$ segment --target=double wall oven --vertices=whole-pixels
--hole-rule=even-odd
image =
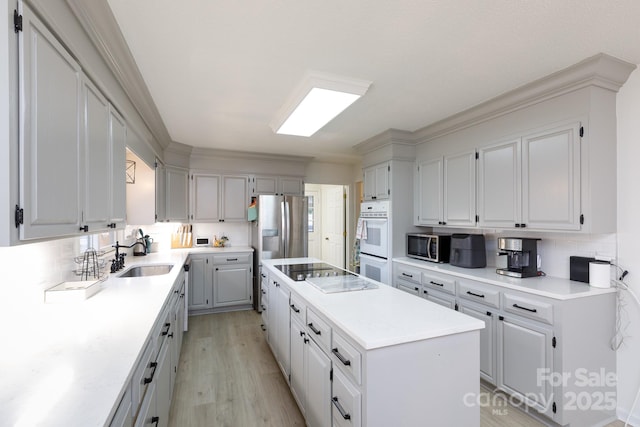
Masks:
[[[360,274],[366,277],[386,284],[390,284],[389,234],[389,209],[390,205],[389,201],[373,201],[369,202],[363,202],[361,206],[360,220],[362,223],[362,227],[367,229],[360,241]]]

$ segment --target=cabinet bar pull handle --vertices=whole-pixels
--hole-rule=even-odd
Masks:
[[[170,328],[171,323],[165,323],[164,328],[165,326],[166,330],[162,331],[161,335],[164,336],[166,336],[167,335]]]
[[[344,358],[339,352],[338,348],[334,348],[333,347],[332,352],[345,366],[350,366],[351,364],[350,360]]]
[[[227,262],[234,261],[238,261],[238,258],[227,258],[226,260]]]
[[[342,417],[346,420],[350,420],[351,418],[350,414],[347,413],[341,405],[338,400],[338,396],[336,396],[332,398],[332,400],[334,405],[339,412]]]
[[[466,293],[473,296],[481,298],[485,298],[485,295],[481,294],[477,294],[470,291],[467,291]]]
[[[151,368],[153,368],[150,377],[145,377],[143,381],[143,384],[148,384],[152,382],[156,371],[157,365],[158,365],[157,362],[151,362],[150,365]]]
[[[432,281],[430,281],[430,285],[431,284],[438,286],[443,287],[444,285],[440,283]]]
[[[413,275],[409,274],[403,272],[402,275],[406,277],[413,278]]]
[[[293,304],[290,305],[290,306],[293,311],[297,313],[300,313],[300,309],[299,309]]]
[[[537,311],[537,309],[533,308],[533,309],[521,306],[517,304],[513,304],[513,307],[524,310],[534,313],[538,312]]]
[[[314,323],[309,323],[308,326],[316,335],[321,335],[321,331],[315,328],[313,324]]]

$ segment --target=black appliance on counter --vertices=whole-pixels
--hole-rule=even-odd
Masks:
[[[537,241],[541,239],[533,238],[498,238],[498,255],[503,255],[507,256],[507,268],[500,268],[496,270],[496,273],[507,276],[520,278],[533,277],[538,276],[537,263]]]
[[[445,263],[449,262],[451,243],[451,235],[429,234],[423,234],[409,233],[407,236],[407,256],[413,258],[439,263]]]
[[[451,248],[449,262],[452,265],[465,268],[482,268],[486,267],[486,251],[484,234],[453,234],[451,237]]]

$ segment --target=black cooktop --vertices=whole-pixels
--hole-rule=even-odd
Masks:
[[[317,263],[292,264],[286,265],[276,265],[274,266],[295,281],[302,281],[312,277],[324,277],[348,275],[353,274],[347,271],[322,262]]]

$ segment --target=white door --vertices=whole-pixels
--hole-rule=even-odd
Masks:
[[[308,256],[320,259],[322,259],[322,200],[320,186],[318,185],[307,184],[306,186],[305,195],[308,196],[309,204],[308,235]]]
[[[439,225],[443,220],[443,175],[442,158],[423,162],[418,165],[418,185],[419,209],[417,223],[421,225]]]
[[[110,106],[110,122],[111,160],[110,171],[112,175],[111,182],[111,211],[110,220],[120,227],[124,227],[126,212],[126,175],[125,171],[126,165],[126,148],[127,128],[124,119]]]
[[[322,259],[331,264],[344,268],[345,264],[345,206],[344,201],[345,195],[343,186],[333,185],[323,185],[322,190]]]
[[[455,226],[475,226],[476,208],[476,162],[475,158],[476,154],[475,150],[452,156],[446,156],[444,159],[444,185],[443,220],[446,225]]]

